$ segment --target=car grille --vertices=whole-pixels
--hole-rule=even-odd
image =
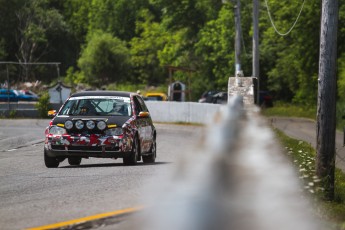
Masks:
[[[70,130],[67,130],[67,133],[71,135],[82,134],[82,135],[95,134],[99,134],[103,135],[104,133],[105,132],[97,129],[90,130],[86,128],[84,128],[80,130],[79,130],[75,128],[74,128]]]
[[[87,151],[94,152],[102,152],[102,146],[67,146],[67,150],[70,151],[82,151],[89,152]],[[51,145],[51,148],[54,150],[62,150],[60,151],[66,150],[64,145]],[[107,146],[103,149],[106,151],[119,151],[119,147],[113,146]]]

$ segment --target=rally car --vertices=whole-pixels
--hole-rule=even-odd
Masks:
[[[156,130],[153,124],[148,110],[141,96],[135,93],[127,92],[105,91],[86,91],[73,94],[62,106],[58,113],[50,110],[48,114],[54,117],[45,131],[44,160],[46,167],[51,168],[59,167],[59,163],[67,158],[70,165],[80,165],[82,158],[88,158],[92,157],[101,158],[123,158],[124,165],[134,165],[142,159],[144,163],[154,163],[156,158]]]

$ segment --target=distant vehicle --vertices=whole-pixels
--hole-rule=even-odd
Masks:
[[[214,94],[212,97],[212,103],[217,104],[226,104],[228,100],[228,93],[226,92],[221,92]]]
[[[262,107],[273,107],[273,98],[270,93],[269,91],[260,91],[259,94],[259,106]]]
[[[24,100],[28,100],[37,101],[39,98],[39,96],[33,92],[29,90],[19,90],[19,93],[23,95],[27,95],[26,96]]]
[[[149,101],[167,101],[168,99],[167,95],[164,93],[152,92],[154,93],[146,93],[144,99],[144,100]]]
[[[46,167],[51,168],[55,168],[59,166],[60,162],[67,158],[70,165],[80,165],[82,158],[88,159],[89,157],[102,158],[122,158],[125,165],[134,165],[141,160],[145,163],[154,163],[156,158],[156,130],[154,126],[149,112],[142,98],[139,94],[127,92],[109,91],[86,91],[73,94],[63,105],[57,114],[56,111],[49,111],[48,115],[55,116],[50,123],[45,132],[44,159]]]
[[[205,91],[201,96],[201,98],[197,101],[200,103],[213,103],[213,96],[221,91],[215,90],[208,90],[210,91]]]
[[[18,102],[19,98],[18,96],[18,92],[14,90],[10,89],[0,89],[0,101],[5,102],[9,101],[12,102]]]

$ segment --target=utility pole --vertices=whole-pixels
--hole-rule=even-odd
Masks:
[[[241,5],[240,4],[240,0],[237,0],[234,7],[235,19],[235,26],[236,30],[235,39],[235,76],[237,75],[238,71],[241,71],[241,62],[240,58],[241,54],[241,26],[240,9]]]
[[[321,30],[320,37],[319,75],[318,82],[318,94],[317,117],[317,145],[316,172],[317,176],[322,180],[326,193],[326,199],[330,200],[334,200],[334,182],[335,160],[335,139],[336,117],[336,73],[337,45],[338,13],[338,0],[322,0]]]
[[[232,1],[234,5],[235,25],[235,48],[235,74],[237,87],[241,85],[240,79],[238,77],[238,73],[242,72],[241,71],[241,62],[240,58],[241,54],[241,25],[240,10],[241,6],[240,4],[240,0],[230,0]],[[228,3],[228,0],[222,0],[223,5],[224,4]]]
[[[259,69],[259,0],[253,0],[253,50],[252,69],[252,78],[253,76],[256,80],[257,84],[257,96],[256,101],[257,99],[257,104],[259,104],[259,94],[260,88]]]

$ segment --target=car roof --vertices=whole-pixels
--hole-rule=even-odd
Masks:
[[[136,94],[131,92],[117,91],[84,91],[76,93],[75,93],[70,97],[87,96],[115,96],[126,97],[130,97],[132,95],[136,95]]]

